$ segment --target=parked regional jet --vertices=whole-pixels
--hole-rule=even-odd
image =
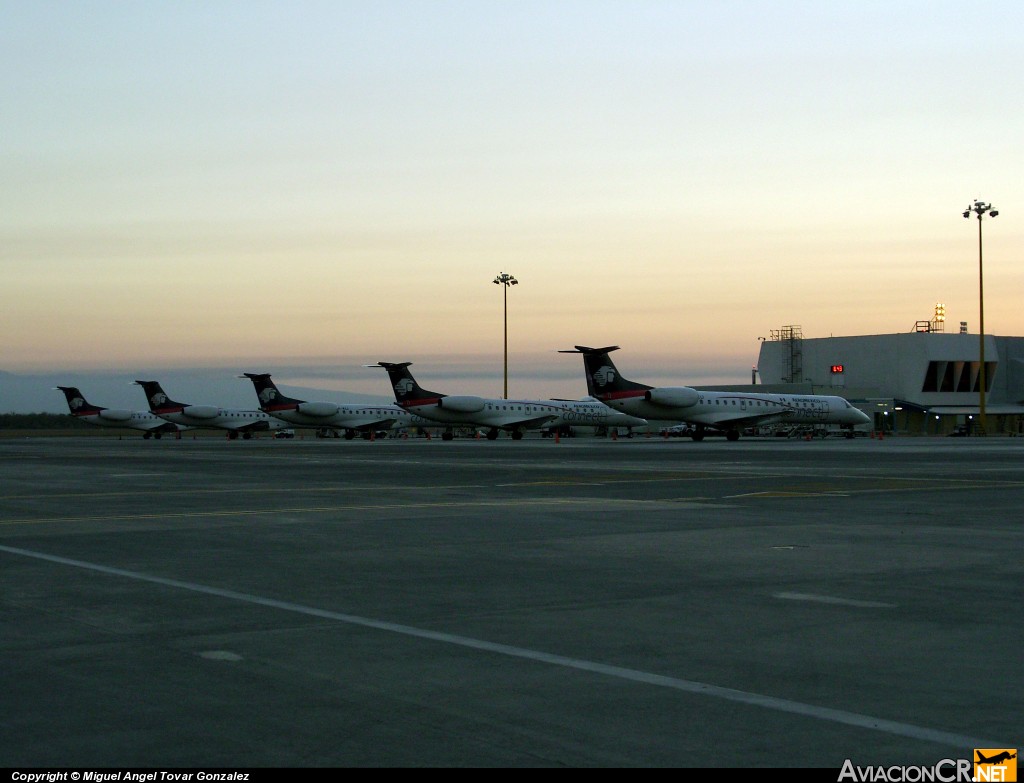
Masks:
[[[55,388],[64,393],[71,415],[80,420],[97,426],[135,429],[142,430],[144,439],[154,438],[159,439],[163,433],[176,433],[189,428],[184,426],[167,421],[152,413],[122,409],[113,409],[92,405],[86,400],[77,387],[59,386]]]
[[[309,402],[292,398],[282,394],[272,380],[270,374],[244,373],[243,377],[249,378],[253,384],[263,412],[287,422],[292,425],[345,431],[345,439],[352,439],[357,432],[367,433],[377,430],[415,426],[436,426],[436,422],[415,415],[394,404],[378,405],[344,404],[329,402]]]
[[[610,406],[622,411],[652,419],[673,420],[695,425],[693,441],[703,440],[707,428],[725,431],[728,441],[738,440],[741,427],[777,423],[837,424],[850,431],[854,425],[870,423],[870,418],[843,398],[837,396],[754,393],[698,390],[690,387],[653,387],[622,378],[608,354],[619,346],[600,348],[577,347],[562,353],[583,353],[587,383],[590,394]]]
[[[453,437],[452,427],[457,425],[476,426],[487,428],[486,438],[496,440],[500,429],[509,431],[514,440],[521,439],[525,430],[575,425],[631,428],[648,424],[644,419],[616,411],[594,399],[576,401],[560,400],[525,400],[491,399],[474,396],[450,396],[422,389],[408,370],[411,362],[394,363],[381,362],[367,367],[382,367],[387,371],[399,406],[410,412],[447,426],[442,438],[450,441]]]
[[[143,387],[152,413],[165,420],[176,424],[207,429],[222,429],[228,431],[230,439],[236,439],[240,434],[245,439],[251,438],[253,432],[286,429],[290,424],[261,411],[225,409],[215,406],[192,405],[171,400],[164,392],[158,382],[136,380],[135,383]]]

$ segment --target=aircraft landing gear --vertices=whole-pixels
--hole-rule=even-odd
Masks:
[[[498,429],[493,429],[488,430],[485,437],[489,440],[496,440],[498,437]]]
[[[443,441],[450,441],[454,439],[454,434],[452,430],[446,429],[441,436]]]
[[[740,432],[736,429],[731,429],[726,432],[726,439],[731,442],[738,441],[740,437]]]
[[[520,430],[513,430],[511,433],[511,438],[514,440],[521,440],[523,437],[523,432]]]

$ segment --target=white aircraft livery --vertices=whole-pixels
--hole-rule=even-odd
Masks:
[[[68,386],[55,387],[64,393],[71,415],[77,419],[97,426],[135,429],[143,431],[143,439],[155,438],[159,439],[165,433],[176,433],[189,428],[168,421],[150,412],[106,408],[90,404],[76,387]]]
[[[158,382],[137,380],[134,382],[142,387],[149,403],[150,411],[160,418],[173,423],[198,428],[227,430],[229,439],[237,439],[240,434],[245,439],[251,438],[252,433],[289,428],[289,424],[262,411],[225,409],[215,406],[192,405],[171,400],[162,389]]]
[[[671,420],[694,425],[693,441],[702,441],[708,428],[724,431],[729,441],[738,440],[741,427],[779,423],[808,424],[837,424],[850,431],[854,425],[870,423],[870,418],[843,398],[836,396],[734,392],[698,390],[691,387],[652,387],[623,378],[608,355],[619,346],[599,348],[576,347],[561,353],[583,353],[588,390],[592,396],[621,411],[650,419]]]
[[[614,410],[595,399],[573,400],[543,400],[488,398],[473,396],[450,396],[421,388],[408,370],[411,362],[394,363],[380,362],[368,367],[382,367],[387,371],[399,406],[408,411],[446,426],[442,439],[452,440],[454,426],[476,426],[486,428],[486,437],[491,440],[497,439],[500,430],[509,431],[513,440],[520,440],[526,430],[580,425],[598,427],[620,427],[628,429],[647,425],[644,419]]]
[[[295,426],[321,428],[344,431],[344,437],[350,440],[358,433],[368,433],[379,430],[413,427],[437,426],[437,422],[417,416],[396,405],[389,404],[379,405],[345,404],[329,402],[309,402],[292,398],[281,393],[268,373],[243,373],[253,383],[262,411]]]

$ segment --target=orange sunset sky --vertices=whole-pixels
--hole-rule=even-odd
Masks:
[[[142,372],[151,368],[272,371],[277,381],[388,395],[384,376],[359,366],[378,361],[413,361],[420,383],[454,393],[501,394],[503,303],[493,277],[507,271],[521,282],[508,292],[510,394],[541,397],[585,394],[580,358],[556,353],[575,344],[623,346],[615,361],[630,376],[695,384],[748,382],[761,337],[786,324],[801,325],[805,337],[905,332],[944,302],[950,330],[978,323],[978,224],[960,215],[975,198],[993,202],[1001,216],[985,221],[985,326],[991,334],[1024,335],[1021,190],[1024,129],[1024,5],[1008,2],[728,2],[560,0],[531,2],[4,2],[0,49],[4,139],[0,156],[0,370],[12,373]]]

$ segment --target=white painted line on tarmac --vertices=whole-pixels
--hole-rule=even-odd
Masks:
[[[863,608],[896,608],[897,604],[874,602],[811,594],[785,592],[775,593],[773,597],[785,600],[812,602],[826,604],[847,606]]]
[[[135,572],[28,550],[0,545],[2,552],[96,572],[285,611],[507,656],[700,695],[806,717],[944,745],[959,749],[966,747],[998,748],[1011,746],[1004,742],[973,737],[794,701],[631,669],[496,643],[384,621],[324,610],[269,598]]]

